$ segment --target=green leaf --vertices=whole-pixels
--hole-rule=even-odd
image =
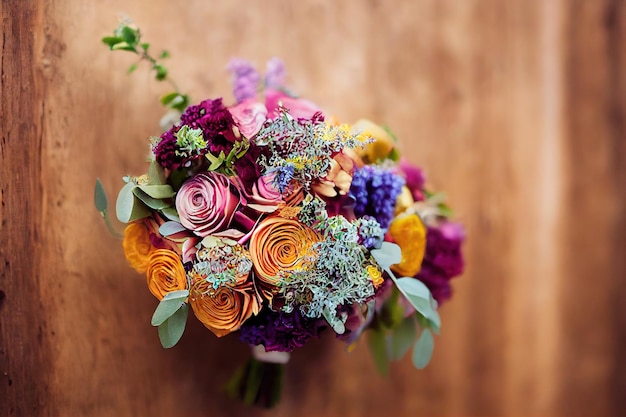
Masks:
[[[390,356],[392,360],[400,360],[406,354],[413,344],[417,335],[415,317],[412,315],[403,320],[398,327],[395,328],[392,332],[392,339]]]
[[[151,213],[147,206],[133,194],[133,190],[136,186],[136,184],[132,182],[128,182],[120,191],[116,203],[116,214],[119,221],[125,223],[143,218],[149,216]]]
[[[113,36],[102,37],[102,42],[107,45],[112,49],[114,45],[115,45],[124,41],[123,40],[121,37]]]
[[[387,349],[385,337],[384,332],[377,330],[372,329],[368,333],[368,344],[373,357],[373,359],[378,370],[382,375],[387,375],[389,370],[389,364],[387,354]]]
[[[383,242],[380,249],[375,249],[371,250],[371,254],[382,269],[386,270],[390,268],[390,266],[400,263],[402,258],[401,251],[400,247],[396,244],[388,242]]]
[[[415,278],[405,277],[396,279],[396,283],[400,289],[407,293],[416,297],[422,298],[430,302],[431,297],[431,293],[427,286],[419,280]]]
[[[147,206],[153,210],[158,210],[170,207],[172,204],[162,199],[153,198],[146,193],[138,187],[133,188],[133,194],[143,202]]]
[[[162,224],[159,228],[159,233],[163,236],[168,236],[187,230],[181,223],[174,221],[169,221]]]
[[[432,334],[429,329],[424,329],[421,334],[419,338],[415,344],[412,354],[412,358],[414,366],[418,369],[422,369],[426,367],[430,360],[434,349],[434,338]]]
[[[179,309],[189,294],[189,290],[178,290],[166,294],[157,307],[152,317],[151,324],[154,326],[159,326]]]
[[[172,198],[175,194],[174,190],[170,185],[166,184],[160,185],[140,185],[136,186],[144,192],[149,196],[156,199],[161,199]]]
[[[120,37],[128,44],[133,46],[137,43],[138,39],[138,34],[137,30],[132,28],[128,26],[123,26],[119,32]]]
[[[148,49],[149,49],[150,45],[149,43],[144,43],[146,42],[142,43],[141,42],[140,46],[143,50],[143,51],[147,53]]]
[[[166,185],[166,180],[165,173],[163,168],[157,161],[152,161],[149,168],[148,177],[148,185]]]
[[[138,65],[139,64],[135,63],[133,64],[129,67],[127,71],[129,74],[133,72],[138,68]]]
[[[166,50],[164,50],[160,53],[159,58],[162,59],[168,58],[170,57],[170,53]]]
[[[167,70],[163,65],[159,64],[154,64],[153,68],[156,72],[155,78],[159,81],[161,81],[167,78]]]
[[[400,295],[399,291],[394,289],[391,296],[385,302],[382,307],[378,316],[380,325],[384,328],[389,329],[393,329],[399,326],[404,319],[405,311],[404,306],[400,305],[398,301]]]
[[[158,327],[158,333],[161,344],[165,348],[170,348],[176,345],[182,336],[184,332],[188,315],[188,310],[189,308],[187,304],[182,304],[179,309]]]
[[[135,48],[127,43],[128,42],[121,42],[116,44],[111,47],[112,50],[124,50],[129,51],[136,52]]]
[[[96,180],[94,192],[94,197],[95,205],[98,211],[104,215],[108,206],[108,202],[107,195],[101,182],[98,177]]]
[[[179,94],[179,96],[180,100],[177,100],[171,103],[170,104],[169,106],[174,109],[179,111],[182,112],[189,106],[189,96],[185,94]]]
[[[178,92],[175,92],[167,94],[164,96],[162,96],[160,100],[163,105],[166,106],[168,105],[178,97],[180,97],[180,95]]]
[[[171,221],[180,222],[180,217],[179,219],[178,213],[174,207],[167,207],[169,208],[162,209],[161,212],[167,219]]]

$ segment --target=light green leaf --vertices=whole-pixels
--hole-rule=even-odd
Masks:
[[[403,320],[399,326],[392,331],[392,339],[390,355],[392,360],[400,360],[406,354],[413,344],[417,335],[415,316],[411,315]]]
[[[401,261],[402,257],[400,247],[396,244],[388,242],[383,242],[380,249],[375,249],[371,250],[371,254],[382,269],[386,270],[390,268],[390,266],[397,264]]]
[[[188,315],[188,310],[189,308],[187,304],[182,304],[179,309],[158,327],[158,333],[161,344],[165,348],[170,348],[176,345],[182,336],[184,332]]]
[[[135,52],[135,48],[127,43],[128,42],[121,42],[116,44],[111,47],[112,50],[123,50]]]
[[[106,211],[108,206],[108,202],[107,195],[101,182],[98,177],[96,180],[94,192],[94,197],[95,205],[98,211],[104,214]]]
[[[389,370],[389,364],[387,354],[387,350],[385,336],[382,331],[372,329],[368,333],[368,344],[373,357],[373,359],[378,370],[382,375],[387,375]]]
[[[132,182],[128,182],[120,191],[116,203],[116,214],[119,221],[125,223],[143,218],[149,216],[151,212],[134,194],[133,189],[137,186]]]
[[[138,68],[138,64],[136,63],[134,63],[129,66],[128,71],[129,74],[133,72]]]
[[[413,362],[414,366],[418,369],[422,369],[426,367],[430,360],[434,349],[434,338],[432,334],[429,329],[424,329],[421,334],[419,338],[415,344],[412,355]]]
[[[149,168],[148,177],[148,185],[166,185],[166,179],[164,170],[158,162],[152,161]]]
[[[159,233],[163,236],[168,236],[187,230],[181,223],[173,221],[169,221],[162,224],[159,228]]]
[[[431,293],[425,285],[420,281],[414,278],[403,277],[399,279],[394,280],[398,288],[416,310],[431,322],[434,324],[438,331],[440,324],[439,316],[435,309],[436,304],[432,302],[433,300]]]
[[[159,326],[177,311],[182,305],[189,294],[189,290],[178,290],[166,294],[157,307],[152,317],[151,324],[154,326]]]
[[[113,46],[119,43],[123,42],[123,40],[121,37],[113,36],[102,37],[102,42],[109,46],[111,48],[113,48]]]
[[[121,36],[125,42],[126,42],[130,45],[134,45],[137,42],[138,38],[138,34],[137,30],[132,28],[128,26],[123,26],[119,32],[119,36]]]
[[[169,208],[162,209],[161,212],[167,219],[171,221],[180,222],[180,219],[176,210],[174,207],[167,207]]]
[[[166,94],[166,95],[161,97],[160,102],[161,100],[162,105],[166,106],[173,102],[176,98],[180,97],[180,94],[177,92],[171,92],[173,93]]]
[[[407,293],[416,297],[422,298],[430,302],[431,297],[431,293],[427,286],[419,280],[415,278],[405,277],[401,277],[396,280],[396,283],[400,289]]]
[[[142,201],[145,205],[154,210],[158,210],[166,208],[171,206],[171,204],[165,200],[153,198],[147,194],[141,189],[141,188],[137,187],[133,189],[133,194]]]
[[[161,185],[138,185],[137,187],[147,194],[149,196],[156,199],[162,199],[174,197],[175,193],[171,186],[167,184]]]

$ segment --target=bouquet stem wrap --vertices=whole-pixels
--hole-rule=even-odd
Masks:
[[[245,365],[240,368],[233,376],[226,387],[226,390],[231,397],[241,399],[246,405],[256,405],[267,408],[271,408],[280,402],[284,377],[285,367],[290,357],[290,353],[286,352],[266,352],[262,345],[251,346],[252,355]]]

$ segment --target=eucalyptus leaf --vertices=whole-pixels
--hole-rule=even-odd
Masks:
[[[146,193],[141,189],[141,188],[137,187],[133,189],[133,194],[142,201],[145,205],[154,210],[158,210],[166,208],[171,206],[171,203],[166,201],[162,199],[157,199],[150,196]]]
[[[108,205],[108,201],[107,196],[101,181],[97,178],[95,183],[94,196],[95,205],[98,211],[104,215],[107,209]]]
[[[160,164],[156,161],[152,161],[149,168],[148,175],[148,185],[166,185],[166,178],[164,170]]]
[[[383,270],[387,270],[393,265],[400,263],[402,256],[400,247],[396,244],[388,242],[383,242],[380,248],[371,250],[371,254],[374,258],[378,264]]]
[[[158,185],[154,185],[138,185],[137,187],[147,194],[149,196],[153,198],[158,199],[172,198],[176,194],[171,186],[167,184]]]
[[[387,353],[387,348],[386,344],[385,335],[382,331],[372,329],[368,333],[368,344],[373,357],[373,359],[378,370],[382,375],[387,375],[389,371],[389,363]]]
[[[158,327],[158,333],[161,344],[165,348],[170,348],[176,345],[182,336],[184,332],[188,315],[188,310],[189,308],[187,304],[182,304],[179,309]]]
[[[400,289],[409,294],[429,301],[429,304],[432,297],[429,289],[424,283],[419,280],[415,278],[405,277],[401,277],[396,280],[397,285]]]
[[[128,182],[120,191],[116,203],[116,214],[119,221],[125,223],[143,218],[149,216],[151,213],[146,205],[134,195],[133,190],[137,185],[132,182]]]
[[[418,369],[424,369],[430,361],[434,348],[434,338],[432,334],[429,329],[423,329],[420,336],[415,344],[412,354],[412,358],[414,366]]]
[[[187,230],[181,223],[173,221],[168,221],[160,226],[159,229],[159,233],[163,236],[168,236]]]
[[[392,332],[392,339],[390,357],[393,360],[400,360],[409,350],[414,343],[417,335],[415,316],[411,315],[403,320],[398,327],[395,328]]]
[[[162,209],[161,212],[167,219],[171,221],[180,222],[180,217],[179,219],[178,213],[174,207],[167,207],[169,208]]]
[[[157,307],[152,317],[151,324],[154,326],[159,326],[177,311],[182,305],[189,294],[189,290],[178,290],[166,294]]]

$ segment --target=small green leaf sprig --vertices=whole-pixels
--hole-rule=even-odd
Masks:
[[[188,107],[190,100],[188,95],[181,93],[176,84],[169,76],[169,72],[163,64],[162,61],[170,56],[169,51],[163,50],[156,58],[150,54],[150,44],[141,40],[142,35],[139,29],[128,21],[122,20],[111,36],[102,37],[102,42],[108,46],[113,51],[119,50],[133,53],[139,56],[139,61],[131,65],[128,70],[129,74],[133,72],[138,68],[140,61],[147,61],[150,65],[155,74],[156,81],[166,81],[176,90],[161,97],[161,103],[167,107],[182,112]]]

